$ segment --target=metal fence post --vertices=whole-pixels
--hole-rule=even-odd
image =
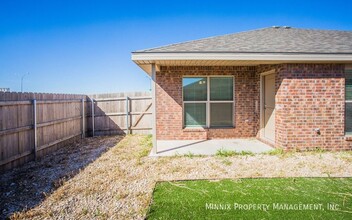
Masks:
[[[36,99],[33,99],[33,122],[34,138],[34,157],[36,161],[37,158],[37,149],[38,145],[37,132],[37,106]]]
[[[95,122],[94,106],[94,100],[95,99],[91,98],[91,110],[92,124],[92,135],[94,138],[95,134],[95,125],[94,120]]]
[[[85,100],[83,97],[82,102],[82,138],[85,138]]]
[[[129,134],[130,133],[129,128],[129,98],[130,97],[126,96],[126,134]]]

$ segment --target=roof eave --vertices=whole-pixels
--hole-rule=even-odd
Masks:
[[[234,64],[237,62],[250,61],[254,64],[281,63],[289,62],[290,63],[294,62],[303,63],[312,62],[317,63],[315,62],[325,63],[329,62],[350,63],[352,62],[352,54],[346,53],[326,53],[322,54],[314,53],[240,53],[206,52],[163,52],[159,53],[155,52],[132,52],[132,60],[138,65],[145,71],[150,74],[149,68],[150,64],[155,64],[159,65],[162,63],[174,61],[179,65],[186,64],[192,64],[188,61],[228,61],[230,64],[232,60]],[[203,62],[196,62],[200,64]]]

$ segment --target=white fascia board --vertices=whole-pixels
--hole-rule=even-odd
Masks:
[[[146,61],[169,60],[246,60],[279,61],[352,61],[352,54],[290,54],[284,53],[280,54],[276,53],[144,53],[140,53],[136,52],[132,54],[132,61]]]

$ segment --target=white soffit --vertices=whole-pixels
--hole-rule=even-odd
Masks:
[[[308,54],[262,53],[180,53],[146,53],[144,52],[140,53],[136,52],[132,54],[132,60],[145,71],[150,74],[151,72],[150,64],[155,63],[157,66],[164,65],[178,66],[176,65],[195,66],[212,66],[219,65],[223,66],[232,65],[239,66],[267,64],[294,63],[325,63],[329,62],[340,63],[352,63],[352,54]]]
[[[352,54],[288,54],[284,54],[262,53],[132,53],[132,61],[147,60],[208,60],[263,60],[290,61],[294,60],[297,61],[352,61]]]

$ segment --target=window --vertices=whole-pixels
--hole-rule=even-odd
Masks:
[[[352,135],[352,69],[346,69],[345,72],[345,133],[348,135]]]
[[[233,93],[233,77],[228,77],[221,76],[217,77],[183,77],[183,113],[184,117],[183,122],[185,127],[233,127],[233,106],[234,102]]]

